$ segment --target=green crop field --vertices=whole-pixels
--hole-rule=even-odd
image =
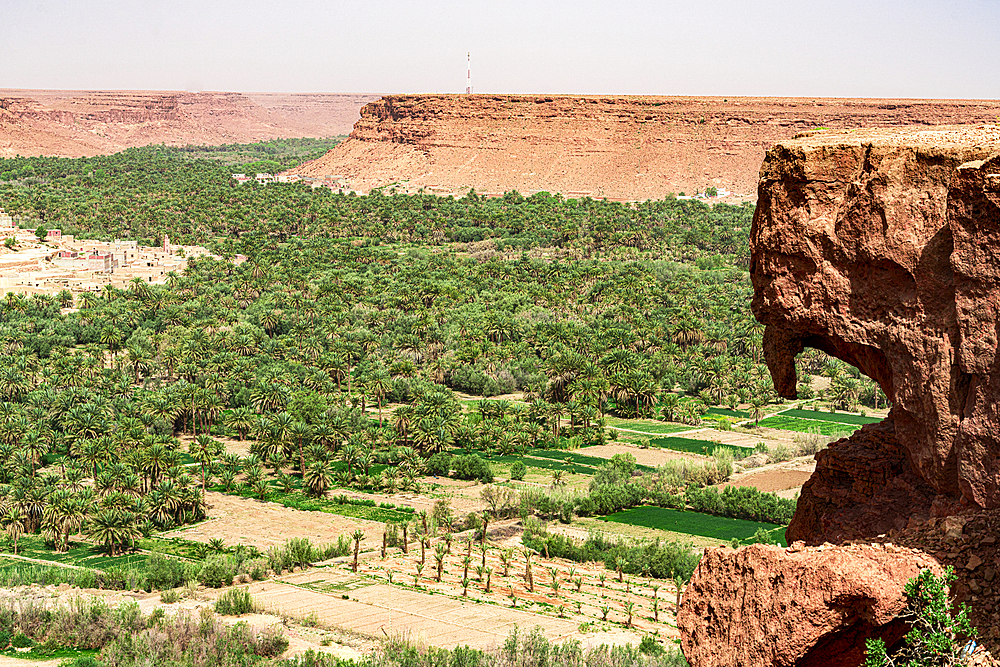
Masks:
[[[34,535],[23,535],[18,542],[18,555],[59,564],[70,565],[103,570],[114,567],[131,566],[144,567],[149,556],[145,554],[130,554],[113,558],[106,556],[99,546],[82,542],[70,542],[70,549],[66,552],[57,552],[46,546],[42,537]]]
[[[710,455],[717,448],[729,448],[738,459],[753,453],[753,448],[722,444],[710,441],[690,438],[676,437],[659,437],[650,439],[650,444],[657,447],[690,453]]]
[[[707,414],[712,415],[744,419],[748,417],[748,413],[738,410],[732,410],[724,408],[712,407],[707,410]]]
[[[651,506],[643,506],[625,510],[600,519],[606,521],[652,528],[728,541],[734,539],[745,540],[751,537],[760,529],[771,532],[783,528],[774,524],[748,521],[744,520]],[[783,546],[786,546],[782,533],[780,537]]]
[[[882,418],[871,417],[849,414],[802,410],[798,409],[790,409],[777,414],[798,418],[855,425],[863,425],[882,421]]]
[[[636,431],[653,435],[671,433],[688,430],[694,428],[688,425],[664,422],[653,422],[649,420],[642,420],[626,419],[611,417],[607,417],[606,421],[606,425],[612,428]]]
[[[832,436],[843,434],[849,434],[861,427],[857,425],[836,422],[804,419],[782,415],[775,415],[759,422],[759,426],[789,431],[809,433],[818,433],[823,435]]]

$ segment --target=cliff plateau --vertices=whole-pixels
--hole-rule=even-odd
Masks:
[[[358,118],[360,107],[379,96],[347,94],[308,94],[209,92],[0,90],[0,157],[48,155],[66,157],[90,156],[115,152],[131,147],[159,143],[170,145],[239,143],[290,137],[331,137],[347,133]]]
[[[348,140],[322,158],[291,170],[301,175],[341,182],[345,187],[363,191],[391,185],[404,192],[465,193],[470,187],[481,193],[500,194],[513,188],[527,195],[542,190],[573,196],[635,200],[699,191],[711,186],[737,193],[740,199],[754,199],[760,163],[767,148],[800,132],[817,128],[887,127],[922,124],[993,122],[1000,113],[1000,102],[988,101],[601,96],[478,95],[391,95],[366,105]]]

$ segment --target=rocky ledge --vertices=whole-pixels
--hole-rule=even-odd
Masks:
[[[879,383],[894,405],[886,421],[866,427],[817,454],[817,469],[804,487],[788,532],[791,549],[762,546],[709,550],[699,565],[678,615],[685,653],[693,666],[860,664],[866,638],[883,637],[890,644],[901,636],[902,587],[917,569],[953,566],[958,576],[952,593],[968,603],[983,644],[995,655],[1000,647],[1000,587],[997,582],[1000,499],[1000,363],[997,353],[1000,318],[1000,125],[809,132],[770,149],[760,171],[759,198],[751,234],[751,267],[754,315],[765,325],[764,353],[779,395],[796,398],[795,356],[806,347],[815,347],[851,364]],[[997,664],[984,652],[975,664]]]
[[[818,348],[855,366],[878,383],[894,405],[890,418],[876,428],[867,428],[818,455],[817,471],[805,486],[787,538],[813,544],[864,537],[904,527],[913,515],[926,518],[1000,506],[1000,374],[997,370],[997,331],[1000,309],[1000,126],[983,125],[808,133],[770,149],[760,171],[759,199],[751,235],[751,270],[755,293],[752,308],[765,327],[764,350],[779,395],[796,398],[795,355],[807,346]]]

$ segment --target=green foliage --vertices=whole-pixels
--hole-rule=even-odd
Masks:
[[[214,607],[216,613],[223,615],[237,616],[248,613],[252,613],[255,609],[255,604],[252,596],[246,588],[235,587],[227,590],[222,593],[217,600]]]
[[[643,506],[622,511],[602,518],[602,520],[631,525],[636,525],[728,541],[732,539],[745,540],[753,538],[760,531],[764,531],[770,540],[775,531],[781,532],[783,528],[777,525],[709,515],[691,511],[680,511],[668,508]]]
[[[447,476],[451,470],[452,462],[452,456],[444,452],[435,453],[425,461],[425,467],[428,475],[437,476]]]
[[[862,425],[881,422],[882,419],[842,413],[826,413],[808,410],[793,409],[780,412],[777,414],[792,417],[813,420],[826,421],[843,424],[858,425]]]
[[[155,551],[150,557],[147,564],[147,576],[148,586],[154,590],[165,590],[174,588],[181,585],[188,579],[189,569],[184,562],[168,557],[161,553]]]
[[[526,464],[522,461],[515,461],[512,465],[510,471],[510,479],[519,481],[523,480],[527,471]]]
[[[455,477],[462,480],[477,480],[484,483],[490,483],[494,479],[492,470],[488,462],[474,454],[470,455],[465,455],[455,456],[452,460],[451,466]]]
[[[630,574],[641,574],[663,579],[673,579],[679,576],[687,582],[700,559],[690,543],[660,540],[651,540],[630,542],[623,540],[612,540],[599,533],[591,533],[583,544],[561,534],[550,534],[542,528],[528,525],[522,537],[523,545],[554,558],[564,558],[578,562],[601,561],[611,570],[615,570],[620,558],[624,561],[623,572]]]
[[[214,588],[218,588],[231,585],[236,574],[238,565],[233,557],[229,556],[212,556],[206,559],[199,572],[199,580],[203,585]]]
[[[842,422],[813,419],[805,419],[783,415],[776,415],[760,421],[758,426],[807,433],[816,433],[829,436],[847,437],[861,426]],[[808,413],[821,415],[824,413]],[[840,415],[829,415],[835,417]]]
[[[967,608],[963,603],[953,617],[947,588],[956,577],[950,565],[940,578],[929,570],[923,570],[915,577],[909,580],[904,588],[907,605],[901,617],[909,623],[911,628],[904,639],[904,645],[890,657],[882,640],[866,640],[866,667],[946,667],[968,663],[968,656],[964,652],[968,640],[977,637],[977,631],[969,621]]]
[[[789,524],[797,506],[795,500],[781,498],[773,493],[762,492],[753,487],[726,487],[721,493],[715,488],[698,489],[692,486],[687,489],[684,495],[686,503],[695,511],[720,516],[781,525]]]

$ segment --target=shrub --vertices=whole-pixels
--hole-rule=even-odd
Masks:
[[[169,589],[163,591],[161,595],[161,602],[165,604],[172,604],[177,602],[181,599],[181,595],[179,589]]]
[[[915,577],[909,580],[903,589],[908,603],[902,617],[911,623],[911,629],[904,639],[904,644],[890,657],[882,640],[866,640],[866,660],[863,667],[884,667],[892,665],[949,665],[968,664],[966,640],[974,639],[978,634],[968,618],[968,608],[964,604],[959,607],[955,616],[951,616],[951,602],[948,596],[948,584],[956,578],[950,565],[941,577],[937,577],[929,570],[923,570]]]
[[[223,556],[213,556],[206,560],[199,574],[199,579],[203,585],[214,588],[218,588],[231,585],[237,569],[235,561],[231,557]]]
[[[429,457],[425,463],[425,467],[428,475],[437,476],[447,476],[451,469],[452,461],[452,456],[444,452],[440,452]]]
[[[452,461],[452,467],[456,478],[464,480],[478,480],[485,483],[489,483],[493,481],[493,474],[490,465],[484,460],[475,454],[470,455],[462,455],[454,457]]]
[[[153,552],[150,557],[147,566],[147,584],[150,590],[164,590],[174,588],[183,584],[186,579],[185,564],[178,560],[170,558],[159,552]]]
[[[261,581],[266,577],[269,567],[268,559],[263,558],[255,558],[244,562],[241,566],[241,570],[249,576],[254,581]]]
[[[254,611],[255,605],[252,597],[248,590],[243,588],[232,588],[225,591],[216,601],[215,608],[216,613],[223,615],[240,615]]]
[[[526,465],[521,461],[517,461],[512,464],[510,474],[510,479],[520,481],[524,479],[527,471]]]

